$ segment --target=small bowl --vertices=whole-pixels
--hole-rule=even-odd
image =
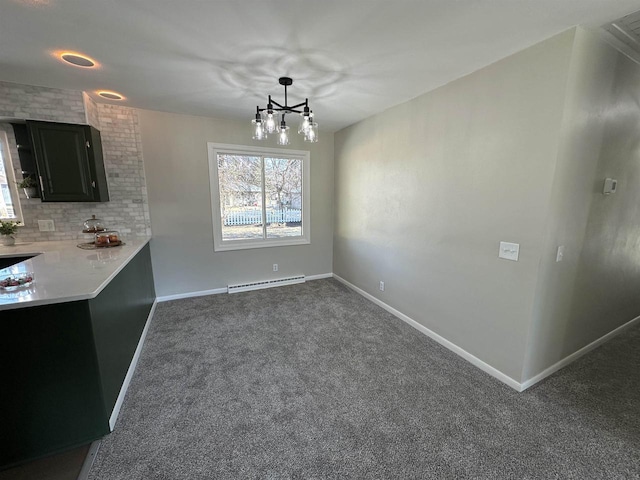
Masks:
[[[33,272],[21,272],[21,273],[6,275],[0,277],[0,292],[11,291],[30,286],[34,283],[34,276]]]

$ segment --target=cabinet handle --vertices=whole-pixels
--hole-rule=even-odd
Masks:
[[[44,192],[44,185],[42,176],[39,176],[40,185],[41,189],[41,192]]]
[[[86,144],[86,148],[90,148],[90,143],[87,139]]]

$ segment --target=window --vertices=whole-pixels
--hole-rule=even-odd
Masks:
[[[215,251],[304,244],[310,243],[309,206],[309,151],[304,151],[250,147],[209,143],[209,163]]]
[[[18,195],[15,183],[14,173],[8,146],[6,132],[0,131],[0,220],[16,220],[21,219],[21,213],[18,201]]]

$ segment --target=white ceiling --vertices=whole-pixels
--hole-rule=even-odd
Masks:
[[[184,0],[0,0],[0,80],[93,92],[99,89],[115,90],[127,96],[126,105],[148,109],[200,115],[251,119],[257,104],[263,107],[270,92],[278,102],[283,100],[283,90],[276,80],[285,74],[295,80],[289,91],[291,105],[308,98],[322,130],[334,131],[460,77],[575,25],[600,26],[640,9],[640,0]],[[87,70],[61,64],[51,53],[58,50],[72,50],[85,53],[100,62],[100,69]]]

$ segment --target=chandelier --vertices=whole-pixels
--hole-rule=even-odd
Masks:
[[[270,134],[278,134],[278,145],[289,145],[289,133],[290,127],[286,125],[285,114],[297,113],[302,117],[297,132],[303,136],[305,142],[318,142],[318,125],[313,119],[313,113],[310,109],[308,103],[308,99],[301,103],[292,106],[288,106],[287,92],[287,87],[293,84],[293,80],[288,77],[281,77],[278,82],[285,87],[285,95],[284,106],[272,99],[270,94],[268,97],[268,103],[266,108],[257,107],[255,117],[251,122],[253,134],[252,138],[256,140],[263,140]]]

